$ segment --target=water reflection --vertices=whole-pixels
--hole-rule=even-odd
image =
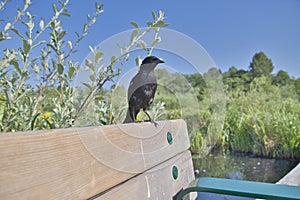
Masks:
[[[193,161],[195,170],[198,172],[196,176],[199,177],[213,177],[226,178],[240,180],[244,180],[275,183],[276,182],[289,172],[292,168],[296,166],[299,160],[259,158],[243,154],[238,154],[228,153],[224,151],[214,151],[206,157],[199,159],[194,154]],[[205,193],[200,192],[197,199],[201,199],[202,200],[206,199],[225,200],[223,199],[232,200],[249,200],[250,198],[235,197],[231,196]]]
[[[216,177],[233,179],[254,181],[275,183],[282,177],[289,172],[292,168],[296,166],[299,161],[295,160],[287,159],[278,159],[260,158],[247,155],[243,154],[239,154],[227,153],[224,151],[214,151],[206,157],[199,159],[194,155],[193,159],[194,167],[195,169],[199,170],[198,177]]]

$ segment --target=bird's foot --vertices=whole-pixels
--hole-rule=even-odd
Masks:
[[[150,122],[154,124],[156,128],[158,125],[158,123],[151,119],[147,120],[144,120],[144,122]]]
[[[149,120],[145,120],[145,122],[150,122],[154,124],[156,128],[158,124],[159,123],[157,123],[153,120],[152,120],[150,116],[146,111],[145,109],[143,110],[144,112],[147,116]]]

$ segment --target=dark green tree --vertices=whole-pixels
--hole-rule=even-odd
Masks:
[[[223,75],[223,80],[225,85],[227,85],[228,90],[233,90],[237,88],[243,89],[243,90],[247,88],[247,87],[251,81],[251,77],[249,72],[241,69],[239,70],[235,67],[231,67],[227,73],[226,71]]]
[[[192,86],[196,92],[197,97],[199,101],[202,101],[208,94],[207,86],[206,83],[201,74],[195,73],[196,74],[186,75],[185,76],[185,77]]]
[[[284,70],[280,70],[276,75],[276,76],[273,77],[273,84],[280,86],[286,85],[291,83],[291,80],[287,72],[283,71]]]
[[[256,53],[253,57],[249,67],[252,74],[253,78],[257,77],[266,76],[270,76],[272,72],[274,67],[273,66],[272,60],[267,57],[264,52],[258,52],[260,53]]]

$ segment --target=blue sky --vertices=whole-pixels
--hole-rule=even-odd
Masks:
[[[104,12],[99,17],[95,25],[89,30],[89,34],[78,47],[79,52],[72,57],[81,62],[89,52],[88,45],[95,46],[104,40],[117,33],[131,29],[130,21],[134,21],[141,25],[146,25],[146,22],[152,20],[151,11],[163,10],[166,14],[166,21],[171,24],[167,28],[178,31],[190,37],[199,43],[208,53],[217,65],[223,72],[228,70],[232,66],[242,69],[248,69],[249,64],[254,54],[261,51],[265,52],[268,57],[271,58],[275,67],[274,71],[275,73],[280,69],[287,71],[291,77],[300,77],[300,1],[296,0],[201,0],[180,1],[178,0],[150,1],[132,0],[128,1],[104,0],[98,3],[104,3]],[[75,31],[80,32],[82,28],[82,24],[86,21],[86,15],[94,10],[94,1],[80,1],[70,0],[69,11],[73,16],[64,19],[64,28],[70,33],[69,37],[75,36]],[[39,18],[49,19],[52,13],[51,4],[54,0],[48,1],[44,0],[42,1],[32,0],[33,4],[29,10]],[[0,18],[5,20],[10,19],[15,15],[17,7],[21,7],[23,1],[14,1],[9,4],[5,10],[0,12]],[[17,44],[17,42],[9,43],[0,42],[0,49]],[[4,23],[0,23],[2,28]]]

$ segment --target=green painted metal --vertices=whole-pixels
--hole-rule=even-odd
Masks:
[[[167,132],[167,140],[169,144],[172,144],[173,142],[173,137],[171,133],[172,132]]]
[[[178,168],[175,166],[173,166],[172,171],[172,175],[175,181],[178,177]]]
[[[234,180],[218,178],[201,178],[196,181],[194,186],[185,189],[178,194],[176,200],[182,200],[184,196],[191,192],[205,192],[236,196],[256,198],[278,200],[300,200],[300,186],[294,186],[278,184],[266,183],[249,181],[239,180]]]

